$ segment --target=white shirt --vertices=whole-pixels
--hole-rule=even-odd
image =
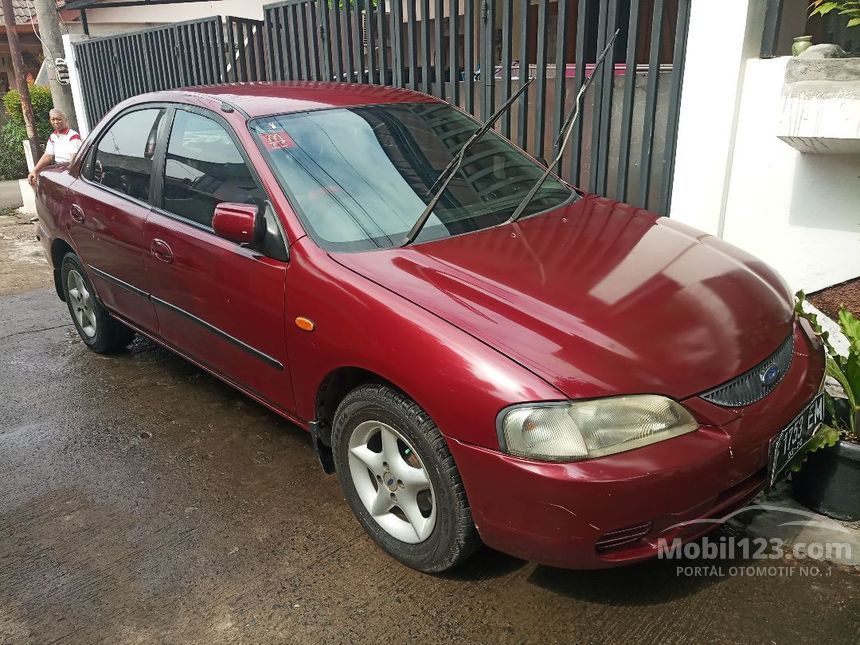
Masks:
[[[45,150],[46,154],[53,155],[55,163],[69,163],[80,148],[83,143],[79,134],[73,130],[67,128],[66,130],[53,132],[49,137]]]

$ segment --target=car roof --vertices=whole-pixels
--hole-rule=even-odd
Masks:
[[[188,88],[157,93],[159,100],[180,100],[184,97],[192,96],[203,99],[209,98],[241,110],[253,118],[275,114],[330,108],[413,102],[439,102],[437,98],[416,91],[375,85],[321,82],[291,81],[287,82],[268,82],[236,83]]]

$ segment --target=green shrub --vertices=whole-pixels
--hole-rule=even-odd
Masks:
[[[49,119],[49,113],[53,106],[51,94],[48,87],[30,84],[29,88],[36,125],[37,133],[40,143],[44,143],[52,132],[52,128]],[[20,94],[16,89],[12,89],[3,96],[3,103],[11,121],[21,127],[25,126],[21,105]]]
[[[0,128],[0,180],[25,178],[27,174],[27,168],[22,143],[26,138],[26,131],[23,125],[19,125],[13,121],[10,121]]]
[[[20,93],[14,89],[7,92],[3,97],[3,104],[10,121],[0,128],[0,179],[17,179],[26,177],[27,173],[26,161],[21,142],[27,139],[26,129],[21,106]],[[49,113],[53,105],[49,87],[30,84],[29,87],[40,147],[42,150],[52,130],[49,118]]]

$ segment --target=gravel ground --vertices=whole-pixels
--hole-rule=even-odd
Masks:
[[[839,309],[843,305],[856,316],[860,318],[860,277],[840,284],[830,287],[809,295],[809,300],[819,309],[833,319],[837,319]]]

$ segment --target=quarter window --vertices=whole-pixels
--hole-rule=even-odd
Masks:
[[[229,134],[219,123],[207,117],[181,110],[177,110],[169,141],[164,170],[163,208],[170,212],[203,225],[209,228],[216,205],[222,202],[255,203],[262,209],[265,205],[265,195],[259,187]]]
[[[95,154],[91,177],[93,181],[143,201],[149,201],[149,190],[158,128],[165,109],[144,109],[129,113],[119,118],[106,132],[99,141]],[[88,167],[84,172],[86,177],[90,171]]]

